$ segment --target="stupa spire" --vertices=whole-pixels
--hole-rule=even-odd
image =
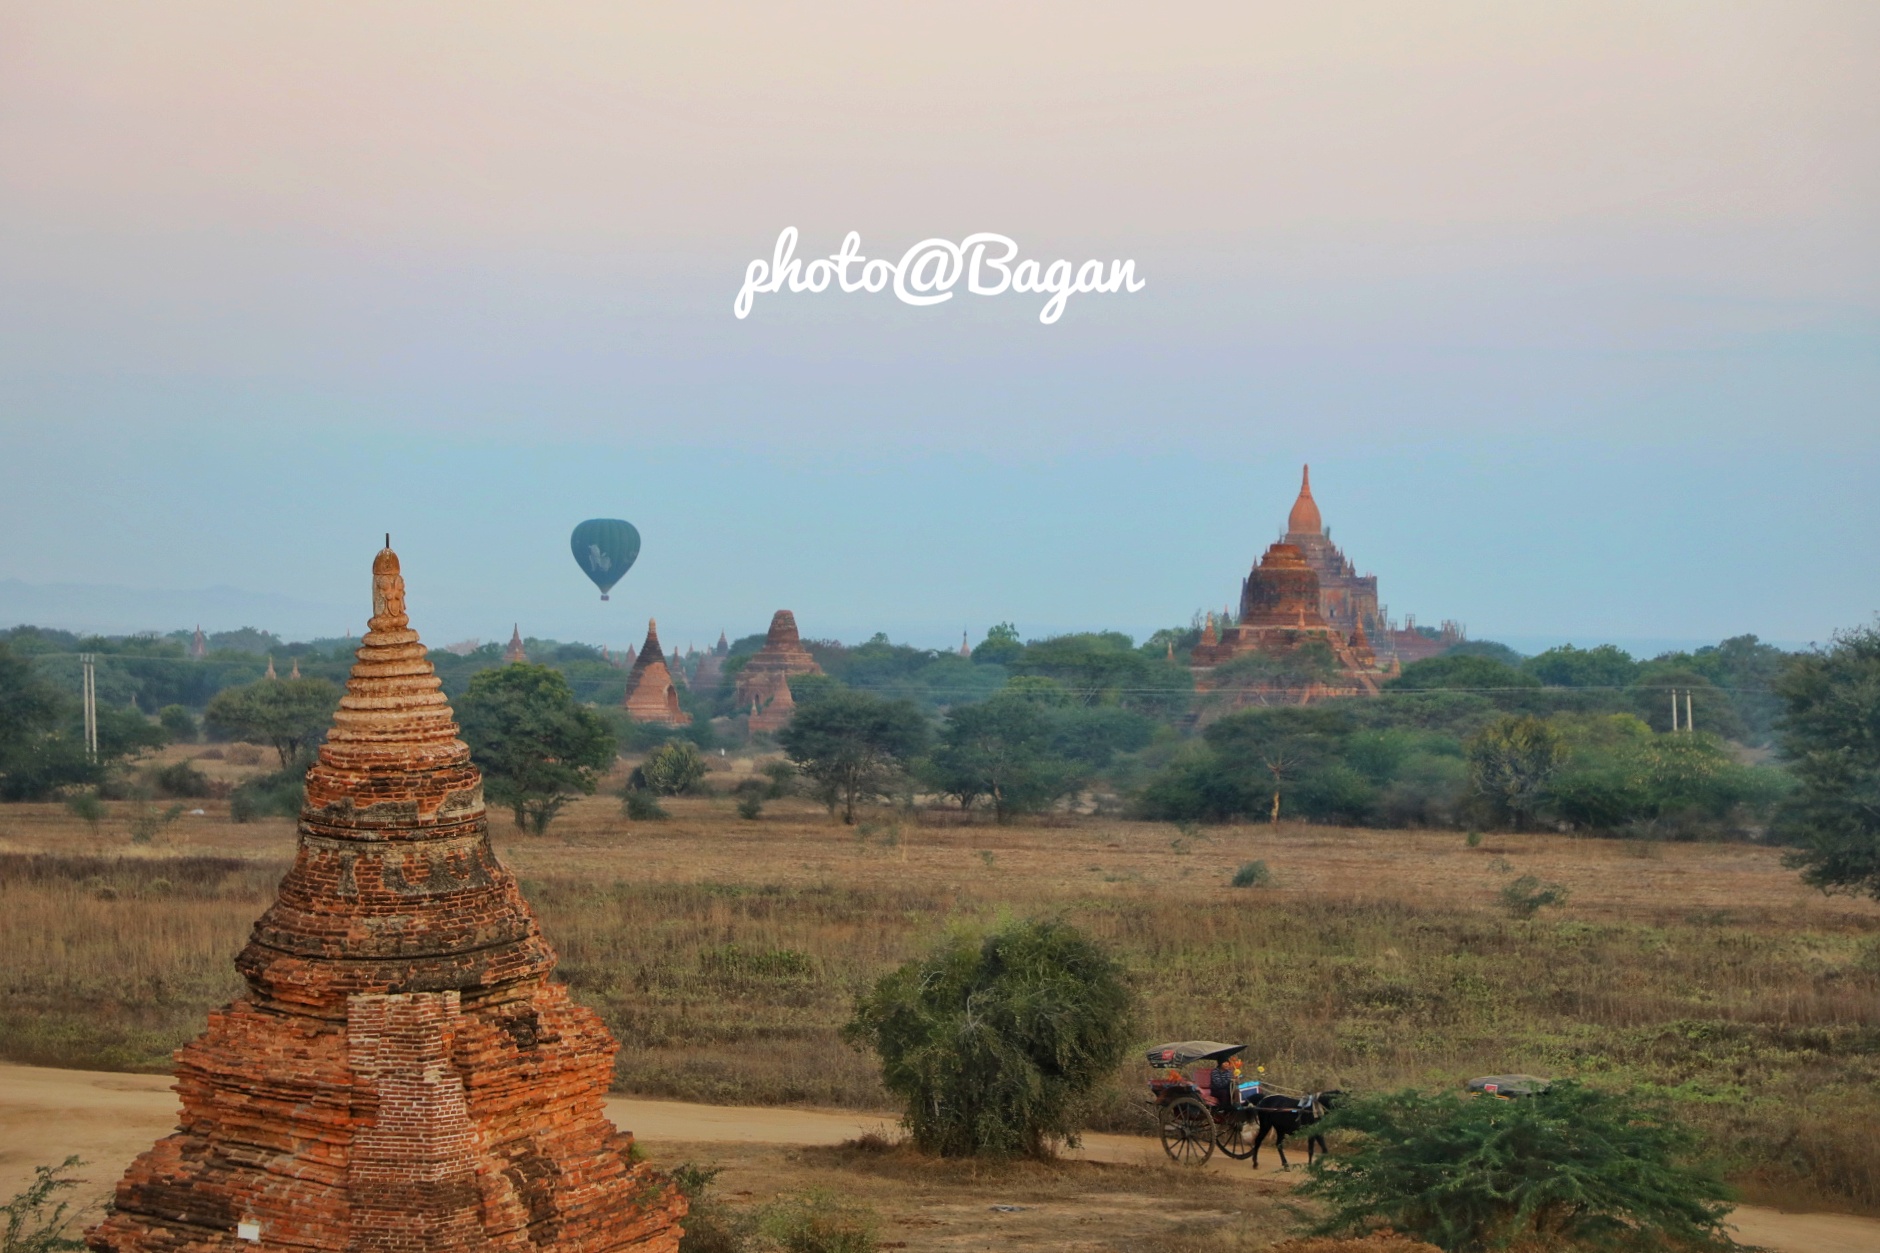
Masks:
[[[1320,534],[1323,529],[1321,514],[1311,492],[1308,464],[1302,468],[1302,480],[1299,494],[1289,514],[1288,535]]]

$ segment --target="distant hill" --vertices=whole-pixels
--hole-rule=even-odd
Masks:
[[[200,626],[210,632],[257,626],[289,638],[338,636],[359,630],[360,607],[307,601],[221,585],[195,590],[143,589],[112,585],[78,584],[33,584],[14,579],[0,579],[0,628],[24,624],[88,633],[123,634],[150,631],[163,633]]]

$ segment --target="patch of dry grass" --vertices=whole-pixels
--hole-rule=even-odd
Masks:
[[[578,997],[601,1012],[622,1042],[617,1086],[659,1096],[745,1104],[887,1105],[871,1061],[842,1046],[837,1034],[857,990],[955,925],[981,925],[1003,914],[1063,916],[1117,949],[1143,995],[1147,1037],[1247,1039],[1273,1079],[1294,1089],[1451,1085],[1473,1074],[1521,1070],[1660,1089],[1712,1135],[1751,1194],[1880,1208],[1880,908],[1808,894],[1767,848],[1670,845],[1644,856],[1618,842],[1501,835],[1472,851],[1456,835],[1259,826],[1195,832],[1094,818],[1042,826],[927,825],[883,815],[861,830],[838,828],[801,802],[778,802],[757,822],[736,818],[728,800],[678,800],[670,822],[626,824],[612,800],[581,801],[545,840],[525,840],[494,819],[501,854],[516,867]],[[293,849],[290,824],[221,822],[212,816],[175,825],[156,848],[90,837],[57,806],[0,808],[0,926],[6,1000],[0,1011],[0,1055],[41,1064],[157,1069],[238,986],[230,964]],[[1571,901],[1532,920],[1510,920],[1496,902],[1501,884],[1520,872],[1569,885]],[[1097,1113],[1101,1128],[1141,1129],[1140,1073],[1126,1067]],[[1273,867],[1273,887],[1233,890],[1227,879],[1250,856]]]

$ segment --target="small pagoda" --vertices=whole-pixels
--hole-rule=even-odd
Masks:
[[[750,714],[749,729],[754,732],[773,732],[788,724],[794,712],[794,700],[789,687],[789,679],[794,676],[823,674],[822,668],[802,644],[793,612],[784,608],[774,614],[763,646],[738,673],[734,696],[735,707]]]
[[[649,620],[648,632],[629,673],[623,704],[628,714],[634,721],[662,725],[690,725],[692,717],[681,710],[673,674],[668,668],[657,633],[656,620]]]
[[[176,1053],[179,1129],[137,1158],[117,1187],[113,1211],[86,1235],[94,1253],[223,1253],[256,1248],[323,1253],[425,1253],[475,1249],[519,1253],[673,1253],[686,1203],[663,1177],[633,1157],[631,1137],[608,1121],[603,1106],[617,1047],[598,1017],[550,978],[556,959],[510,872],[497,860],[489,840],[481,782],[417,633],[409,629],[398,557],[387,547],[373,561],[373,614],[327,740],[307,775],[296,860],[236,961],[248,991],[210,1017],[206,1032]]]

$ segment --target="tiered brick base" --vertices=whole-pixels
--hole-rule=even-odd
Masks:
[[[86,1237],[92,1249],[117,1253],[263,1249],[413,1253],[468,1249],[547,1253],[672,1252],[685,1203],[651,1167],[630,1160],[631,1139],[606,1120],[602,1105],[616,1047],[599,1020],[548,979],[554,960],[513,880],[489,847],[480,782],[415,633],[407,630],[397,560],[387,549],[374,564],[375,612],[328,743],[310,772],[297,861],[237,962],[251,992],[212,1017],[204,1035],[177,1053],[180,1129],[139,1158],[118,1186],[115,1211]]]

